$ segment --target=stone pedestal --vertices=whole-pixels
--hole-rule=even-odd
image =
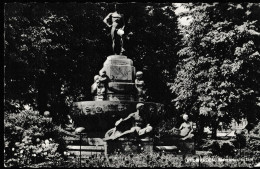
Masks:
[[[165,137],[161,138],[159,142],[157,141],[155,144],[157,145],[156,148],[159,152],[160,151],[162,150],[175,152],[176,150],[180,150],[179,154],[194,154],[195,152],[195,144],[194,139],[180,140],[180,138],[172,136],[171,137],[167,136],[169,137]],[[168,150],[166,149],[169,148]]]
[[[100,74],[104,69],[106,72],[106,73],[111,80],[112,81],[131,82],[133,82],[135,74],[135,67],[133,66],[133,62],[132,60],[127,58],[127,56],[119,55],[110,55],[112,56],[108,56],[106,62],[105,60],[103,68],[100,70]]]
[[[105,151],[109,154],[116,152],[131,153],[149,152],[153,152],[153,141],[151,138],[139,139],[121,138],[120,138],[116,140],[111,140],[107,141],[107,151]]]
[[[110,81],[108,84],[107,95],[106,100],[113,101],[123,101],[121,100],[133,101],[136,99],[134,98],[135,92],[135,86],[134,82],[135,74],[135,68],[133,65],[133,61],[125,56],[121,55],[110,55],[112,56],[108,56],[103,66],[99,73],[101,74],[104,71],[106,71],[106,75],[109,77]],[[96,97],[94,97],[94,100],[100,100]]]
[[[180,149],[184,152],[182,153],[189,154],[195,154],[195,145],[194,140],[190,139],[191,140],[187,140],[181,141],[179,145],[181,146]]]

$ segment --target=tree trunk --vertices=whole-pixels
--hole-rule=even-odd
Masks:
[[[48,84],[47,86],[47,81],[44,79],[46,79],[44,74],[40,74],[37,81],[37,87],[38,91],[37,102],[39,113],[42,115],[45,113],[43,112],[47,110],[48,92],[47,89]]]
[[[217,137],[217,130],[219,122],[218,121],[214,121],[216,122],[213,122],[212,129],[212,133],[211,137],[212,139],[216,139]]]
[[[201,123],[197,125],[198,127],[198,138],[202,138],[204,130],[205,125],[204,124],[202,121]],[[198,123],[198,122],[197,121],[197,123]]]

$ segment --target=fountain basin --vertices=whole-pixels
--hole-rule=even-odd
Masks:
[[[79,102],[74,102],[73,107],[73,111],[71,112],[71,116],[76,126],[85,127],[87,133],[91,134],[92,133],[94,137],[100,137],[100,138],[104,137],[105,132],[114,127],[116,121],[121,118],[125,118],[131,113],[135,112],[137,103],[141,103],[137,101],[81,101]],[[144,116],[151,125],[154,126],[157,124],[164,113],[164,105],[159,103],[151,102],[142,102],[144,105]]]

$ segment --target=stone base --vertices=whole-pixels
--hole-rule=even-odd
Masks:
[[[149,152],[153,152],[153,140],[149,138],[141,139],[135,139],[121,138],[117,140],[111,140],[107,141],[107,151],[105,151],[109,154],[116,152],[128,153],[132,153]]]
[[[189,140],[185,141],[181,141],[180,145],[182,146],[180,148],[184,153],[189,154],[195,154],[195,144],[193,140]]]
[[[108,85],[108,92],[106,93],[122,93],[127,94],[135,92],[136,88],[135,90],[135,83],[119,82],[109,82]]]
[[[133,95],[121,94],[107,94],[107,100],[112,101],[122,101],[123,100],[134,101],[134,96]]]
[[[157,146],[156,145],[155,150],[160,151],[168,152],[169,153],[173,153],[177,154],[178,152],[178,148],[175,146]]]
[[[179,150],[181,151],[177,153],[180,154],[195,154],[195,144],[193,139],[183,140],[178,139],[180,138],[174,137],[168,137],[164,138],[161,138],[159,142],[156,143],[157,147],[177,147],[178,151]]]

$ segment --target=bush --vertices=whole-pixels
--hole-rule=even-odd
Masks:
[[[57,126],[53,125],[50,118],[46,118],[35,111],[27,110],[29,111],[22,111],[19,113],[5,113],[4,123],[5,129],[4,139],[5,143],[5,157],[4,161],[6,166],[27,166],[32,164],[45,161],[53,161],[57,160],[61,158],[61,154],[66,148],[65,142],[63,139],[63,135]]]
[[[160,137],[167,136],[171,136],[172,132],[168,131],[170,130],[174,127],[176,126],[176,120],[174,118],[170,118],[170,119],[163,120],[155,127],[154,131],[155,135],[156,135]]]
[[[247,145],[246,147],[252,151],[260,151],[260,140],[259,142],[260,138],[260,121],[250,132],[246,134],[247,138]]]
[[[231,156],[235,155],[235,147],[231,141],[232,140],[206,140],[204,144],[203,146],[202,144],[202,149],[204,150],[208,150],[212,151],[212,154],[215,155],[224,156],[229,155],[233,155]]]
[[[147,153],[143,152],[143,153],[134,154],[124,153],[126,154],[119,153],[111,154],[107,156],[103,155],[93,155],[83,160],[87,163],[82,163],[82,167],[106,167],[117,168],[121,167],[134,168],[140,167],[144,168],[147,167],[151,168],[158,167],[162,168],[175,167],[217,167],[248,167],[253,166],[257,163],[257,159],[255,160],[246,159],[246,157],[238,158],[233,158],[230,160],[227,158],[221,158],[224,160],[220,160],[219,156],[205,155],[187,155],[185,156],[181,155],[177,155],[165,153],[157,153],[159,152]],[[48,164],[37,165],[37,167],[46,166],[56,167],[63,168],[79,168],[79,162],[74,160],[64,162],[56,163],[57,165],[52,164]]]

